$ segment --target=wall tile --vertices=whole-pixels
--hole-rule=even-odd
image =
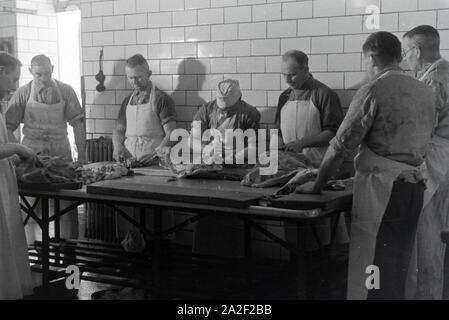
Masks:
[[[277,20],[281,20],[281,13],[282,9],[281,4],[269,4],[265,5],[261,5],[253,6],[253,21],[264,21]]]
[[[199,43],[198,46],[198,57],[222,57],[224,49],[223,42],[206,42],[204,43]]]
[[[208,9],[198,10],[198,23],[199,25],[210,24],[222,24],[224,21],[224,12],[223,8],[216,8],[212,9]]]
[[[241,6],[239,7],[233,7],[225,8],[224,15],[225,13],[225,23],[230,23],[247,22],[251,22],[252,16],[251,6]]]
[[[301,1],[299,2],[291,2],[283,3],[282,6],[282,19],[286,20],[287,19],[298,19],[311,18],[313,15],[313,1]]]
[[[237,68],[236,59],[234,58],[218,58],[214,59],[211,59],[211,72],[214,73],[236,73]]]
[[[282,38],[295,37],[297,33],[297,25],[296,21],[278,21],[274,22],[269,22],[267,23],[268,33],[268,38]]]
[[[307,54],[310,53],[311,49],[311,38],[292,38],[290,39],[282,39],[281,42],[281,53],[285,53],[286,51],[293,50],[298,50],[302,51]]]
[[[279,55],[280,53],[280,40],[276,39],[271,39],[273,40],[252,40],[251,54],[256,56],[259,55]]]
[[[224,42],[224,55],[228,57],[237,56],[249,56],[251,53],[251,44],[249,40],[244,40],[246,41],[228,41]]]
[[[262,38],[262,39],[266,38],[267,34],[266,26],[266,22],[259,22],[257,23],[249,23],[239,24],[239,39],[255,39]]]
[[[260,72],[265,72],[265,58],[263,57],[243,57],[237,59],[237,68],[238,72],[242,73],[249,72],[247,73]]]
[[[313,3],[313,9],[314,17],[342,16],[345,15],[346,8],[345,7],[345,0],[314,0]]]
[[[144,13],[144,14],[125,15],[125,28],[128,29],[139,29],[146,28],[148,23],[147,19],[148,15]]]
[[[199,41],[210,41],[211,39],[211,30],[210,26],[196,26],[192,27],[186,27],[185,30],[185,40],[194,42]]]
[[[328,37],[313,37],[312,40],[312,53],[332,53],[343,52],[343,36],[330,36]]]
[[[173,26],[185,26],[196,25],[197,23],[197,11],[195,10],[189,10],[187,11],[177,11],[173,12],[172,20],[173,22]]]
[[[233,40],[239,38],[237,37],[238,31],[238,25],[236,24],[226,24],[222,25],[212,25],[211,28],[211,39],[212,41],[223,40]]]
[[[184,40],[184,28],[169,28],[165,29],[161,29],[161,42],[183,42]]]
[[[329,33],[329,18],[317,18],[313,19],[307,19],[299,20],[298,23],[298,35],[301,36],[307,36],[328,35]]]

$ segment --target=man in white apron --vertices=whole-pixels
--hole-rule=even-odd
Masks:
[[[84,112],[72,87],[59,81],[52,79],[53,67],[49,58],[43,55],[37,55],[31,61],[30,71],[33,76],[33,81],[19,88],[9,102],[9,106],[6,116],[7,129],[11,141],[16,141],[13,132],[23,123],[23,144],[29,147],[34,151],[43,155],[63,157],[67,161],[73,161],[71,148],[68,137],[67,122],[73,127],[78,154],[78,160],[83,163],[85,159],[85,131]],[[76,209],[61,217],[61,237],[74,239],[78,238],[78,219]],[[41,237],[41,229],[31,218],[26,227],[28,243],[32,243]],[[61,201],[61,208],[67,207],[71,202]]]
[[[276,125],[279,130],[279,146],[284,147],[286,151],[302,153],[310,159],[315,167],[319,167],[330,141],[335,135],[343,119],[343,113],[339,97],[334,91],[313,77],[309,70],[308,63],[308,56],[303,52],[296,50],[292,50],[285,53],[282,58],[282,73],[289,88],[280,95],[276,116]],[[325,245],[329,244],[331,240],[331,219],[323,219],[319,224],[315,226],[320,242]],[[305,246],[309,250],[318,250],[318,243],[310,228],[306,227],[303,231],[307,233]],[[348,241],[345,225],[342,218],[338,225],[336,237],[338,243],[344,243]],[[292,242],[296,242],[296,227],[289,223],[285,223],[285,237]]]
[[[407,75],[398,67],[402,59],[400,42],[393,34],[386,32],[378,32],[370,35],[363,46],[364,59],[371,81],[358,90],[341,125],[324,158],[317,180],[300,187],[300,191],[306,193],[319,193],[327,181],[343,162],[344,157],[360,146],[355,162],[356,174],[354,184],[354,190],[348,277],[348,299],[404,299],[406,278],[414,242],[418,220],[422,207],[425,186],[420,167],[424,160],[435,122],[435,109],[434,94],[427,86]]]
[[[201,136],[207,129],[217,129],[223,138],[223,144],[222,156],[226,164],[232,163],[236,164],[236,159],[225,159],[227,153],[225,149],[231,148],[231,144],[226,142],[226,129],[233,130],[240,129],[244,132],[249,129],[253,129],[257,132],[259,128],[261,114],[256,108],[248,104],[243,99],[238,80],[227,79],[219,83],[216,90],[216,99],[209,102],[201,106],[194,117],[192,127],[195,127],[195,121],[201,126]],[[238,218],[219,216],[209,216],[198,221],[195,229],[194,236],[193,253],[202,254],[232,257],[241,257],[244,255],[243,248],[243,224]],[[241,150],[235,150],[233,157],[238,157],[242,154]],[[247,149],[253,148],[248,144],[254,144],[256,141],[248,141]],[[199,140],[200,145],[205,143]]]
[[[0,300],[22,299],[25,295],[31,295],[33,287],[28,251],[18,198],[18,190],[14,167],[8,158],[15,155],[19,156],[23,160],[31,161],[35,156],[34,152],[27,147],[19,144],[8,143],[7,132],[3,116],[0,112],[0,224]],[[20,69],[21,65],[20,61],[6,53],[0,52],[0,97],[3,97],[10,90],[14,90],[17,82],[20,76]]]
[[[440,37],[438,31],[433,27],[424,25],[416,27],[405,34],[403,39],[404,53],[405,58],[418,79],[428,85],[434,92],[436,96],[437,123],[435,129],[425,161],[428,172],[423,208],[418,225],[415,251],[410,270],[412,278],[409,298],[429,300],[429,299],[438,300],[442,299],[443,287],[445,246],[441,239],[441,233],[448,225],[449,203],[449,74],[449,63],[441,57],[439,49],[440,45]]]
[[[122,104],[113,134],[114,158],[118,161],[122,158],[134,158],[144,166],[150,164],[158,149],[170,144],[170,134],[176,127],[176,110],[175,105],[171,97],[156,87],[150,80],[152,73],[146,60],[142,55],[137,54],[127,59],[126,70],[127,78],[134,91],[128,96],[124,100]],[[133,229],[129,223],[122,219],[119,219],[118,225],[121,236]],[[143,245],[134,244],[127,242],[124,243],[125,249],[133,250],[132,247],[136,246],[142,249]],[[165,222],[169,223],[173,220],[173,216],[171,215],[164,215]],[[134,218],[138,220],[138,214],[132,210],[127,210]],[[152,220],[147,217],[147,221]]]

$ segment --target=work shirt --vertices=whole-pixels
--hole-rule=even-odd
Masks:
[[[275,123],[277,128],[280,130],[281,114],[281,110],[288,101],[306,101],[311,100],[313,104],[319,111],[322,131],[329,130],[335,133],[338,129],[344,117],[344,116],[340,100],[337,94],[331,89],[324,84],[314,78],[311,74],[310,77],[304,83],[300,89],[294,90],[290,88],[286,90],[280,95],[277,108]]]
[[[430,64],[417,75],[419,79],[423,77],[421,80],[433,90],[436,98],[436,107],[438,122],[435,131],[435,135],[449,140],[449,62],[443,59],[441,59],[434,64]]]
[[[155,92],[156,96],[155,99],[156,108],[156,112],[158,115],[162,126],[166,124],[171,121],[176,121],[177,116],[175,104],[170,96],[164,92],[156,88]],[[118,120],[126,124],[126,110],[130,99],[132,96],[131,105],[139,105],[146,104],[149,102],[151,90],[151,85],[148,90],[142,91],[136,91],[134,95],[130,94],[124,99],[119,112]]]
[[[215,100],[202,105],[194,116],[194,121],[201,121],[201,129],[202,133],[208,129],[218,129],[224,122],[228,120],[227,129],[240,129],[245,132],[248,129],[259,129],[261,115],[258,110],[241,99],[239,102],[229,109],[223,110],[219,108]]]
[[[6,118],[6,125],[8,130],[15,131],[23,121],[25,112],[25,109],[30,97],[32,81],[17,90],[8,103],[8,107],[5,118]],[[65,120],[72,125],[77,121],[84,119],[84,110],[81,106],[74,90],[71,86],[56,80],[55,81],[57,86],[59,87],[62,97],[65,102]],[[40,103],[47,104],[55,104],[59,102],[58,92],[53,81],[50,86],[46,87],[35,88],[34,100]]]
[[[433,92],[424,84],[405,74],[400,68],[387,70],[380,74],[372,81],[360,88],[353,99],[345,118],[335,137],[330,143],[337,153],[342,156],[346,156],[352,153],[362,142],[376,154],[391,160],[415,166],[422,165],[427,149],[427,145],[435,123],[435,100]]]

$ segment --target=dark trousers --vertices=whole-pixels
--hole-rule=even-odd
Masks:
[[[368,300],[401,300],[405,299],[405,290],[406,278],[410,262],[414,244],[419,216],[421,212],[423,204],[423,198],[425,187],[423,183],[409,183],[402,181],[396,181],[393,186],[392,193],[384,216],[382,220],[376,240],[376,247],[374,261],[374,265],[379,267],[380,277],[380,290],[370,290],[368,296]]]

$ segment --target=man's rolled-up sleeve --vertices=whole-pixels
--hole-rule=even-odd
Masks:
[[[336,133],[340,126],[344,118],[343,111],[340,100],[338,96],[334,91],[330,90],[323,90],[318,90],[317,104],[320,111],[320,115],[321,125],[323,131],[328,130]]]
[[[5,115],[5,119],[7,130],[15,131],[23,121],[26,105],[28,98],[27,93],[24,87],[16,91],[14,95],[11,98],[8,103],[7,111]]]
[[[175,104],[173,100],[170,96],[163,94],[157,101],[157,107],[159,116],[161,123],[162,127],[163,126],[169,122],[177,120],[177,116]]]
[[[331,140],[330,144],[336,152],[336,153],[342,157],[349,157],[362,142],[372,126],[376,111],[376,100],[372,97],[370,87],[365,86],[358,90],[351,103],[348,111],[342,123],[337,132],[335,137]]]

